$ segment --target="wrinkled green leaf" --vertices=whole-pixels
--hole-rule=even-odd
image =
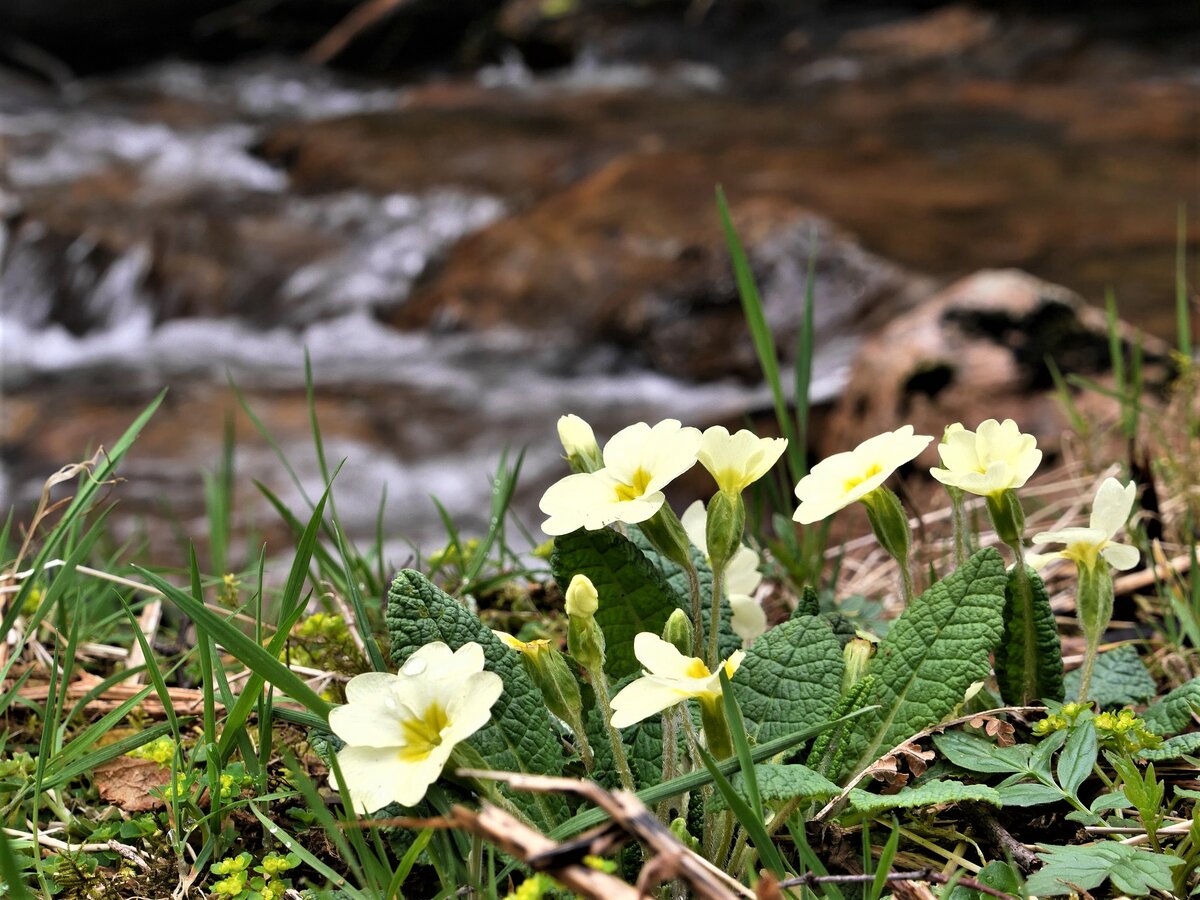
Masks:
[[[505,688],[492,710],[492,720],[468,741],[495,769],[553,776],[562,772],[563,752],[556,738],[541,693],[530,680],[516,653],[507,647],[463,605],[436,587],[418,572],[405,569],[396,576],[389,590],[386,618],[391,641],[391,658],[398,669],[415,650],[430,642],[443,641],[454,650],[471,641],[481,644],[485,657],[485,669],[501,676]],[[513,801],[547,826],[556,824],[565,817],[565,806],[559,797],[513,793]]]
[[[995,651],[995,673],[1004,702],[1014,705],[1024,705],[1043,699],[1062,701],[1064,694],[1062,654],[1057,627],[1049,602],[1049,594],[1042,579],[1032,567],[1024,566],[1024,578],[1021,569],[1014,566],[1006,581],[1003,620],[1003,635]]]
[[[1089,689],[1089,699],[1104,707],[1116,707],[1144,702],[1155,695],[1157,687],[1133,645],[1126,644],[1097,656]],[[1078,697],[1080,670],[1076,669],[1065,677],[1066,696],[1073,701]]]
[[[749,649],[732,682],[735,695],[744,715],[749,736],[759,743],[830,719],[837,704],[844,665],[841,645],[826,622],[821,617],[804,616],[782,623],[757,639]]]
[[[922,807],[946,803],[973,801],[983,802],[997,807],[1001,805],[1001,799],[997,790],[986,785],[972,785],[950,780],[930,780],[917,787],[907,787],[894,794],[882,795],[870,793],[856,788],[851,790],[848,797],[851,808],[865,814],[873,814],[892,809]]]
[[[662,574],[671,588],[678,607],[691,616],[690,589],[687,574],[681,566],[657,553],[639,528],[631,528],[629,534],[630,539]],[[706,634],[711,616],[711,596],[712,572],[703,555],[694,547],[689,547],[692,562],[696,567],[702,602],[701,615]],[[721,610],[719,645],[719,652],[722,658],[726,658],[742,646],[742,641],[731,628],[732,612],[728,602],[723,602]]]
[[[973,555],[954,573],[929,588],[896,620],[880,644],[870,672],[878,679],[873,700],[881,709],[862,720],[851,737],[850,772],[857,772],[911,735],[938,723],[960,705],[969,686],[988,677],[991,671],[989,654],[1001,635],[1006,570],[1001,555],[990,547]]]
[[[1140,758],[1151,761],[1170,760],[1200,752],[1200,732],[1193,732],[1166,739],[1159,747],[1141,751]]]
[[[1189,727],[1193,720],[1193,716],[1200,711],[1200,678],[1196,678],[1173,690],[1151,705],[1141,716],[1148,726],[1157,733],[1165,735],[1175,734]]]
[[[823,802],[837,795],[841,791],[836,784],[806,766],[797,764],[758,764],[755,768],[760,796],[765,804],[780,803],[798,799],[805,801]],[[733,774],[730,780],[736,792],[742,797],[746,797],[743,777],[740,772]],[[727,809],[723,795],[715,794],[710,802],[710,808],[716,810]]]
[[[1045,861],[1044,867],[1029,877],[1026,883],[1027,892],[1040,896],[1055,896],[1071,894],[1074,889],[1093,890],[1110,878],[1119,891],[1140,897],[1152,890],[1170,891],[1172,887],[1171,868],[1184,862],[1180,858],[1170,854],[1155,853],[1138,847],[1107,841],[1084,846],[1047,847],[1040,855]]]
[[[581,530],[556,538],[551,567],[555,578],[564,591],[576,574],[584,574],[591,580],[599,594],[600,602],[595,618],[604,633],[606,648],[605,672],[616,681],[641,669],[633,653],[634,637],[642,631],[660,635],[671,612],[683,605],[660,570],[628,539],[611,529]]]

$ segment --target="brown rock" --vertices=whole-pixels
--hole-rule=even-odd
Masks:
[[[625,155],[574,186],[459,242],[441,268],[397,314],[392,323],[404,328],[428,327],[483,329],[502,325],[545,332],[563,341],[615,343],[638,354],[659,371],[694,379],[755,375],[757,369],[712,195],[704,186],[716,184],[719,175],[703,157],[691,153],[651,152]],[[802,313],[808,257],[815,238],[818,339],[829,337],[906,303],[915,282],[904,270],[867,252],[824,219],[773,192],[740,192],[735,208],[735,222],[762,287],[767,318],[787,352]]]
[[[1104,314],[1088,305],[1075,293],[1016,270],[986,270],[964,278],[883,327],[864,341],[852,366],[850,379],[821,434],[819,449],[822,455],[847,449],[868,436],[911,423],[918,432],[940,436],[947,425],[958,420],[971,428],[985,418],[1014,418],[1051,453],[1059,449],[1061,433],[1069,426],[1045,359],[1052,358],[1062,372],[1098,376],[1109,371],[1109,347]],[[1166,346],[1154,338],[1144,338],[1144,354],[1150,371],[1166,357]],[[1127,343],[1133,336],[1131,328],[1121,326]],[[933,447],[925,455],[933,462]]]

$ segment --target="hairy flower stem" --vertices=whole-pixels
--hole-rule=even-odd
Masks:
[[[692,655],[697,658],[702,657],[704,645],[704,630],[702,616],[702,598],[698,573],[694,564],[689,560],[688,564],[683,567],[688,580],[692,617],[693,644]]]
[[[1114,599],[1114,589],[1111,571],[1108,564],[1101,559],[1090,565],[1083,563],[1077,565],[1078,580],[1077,595],[1077,615],[1086,640],[1086,650],[1081,672],[1078,702],[1087,702],[1090,682],[1100,642],[1111,619]]]
[[[721,603],[724,587],[724,569],[714,566],[712,575],[711,603],[708,640],[707,664],[710,671],[715,671],[720,661],[719,654],[719,639],[721,616]]]
[[[955,563],[956,568],[962,567],[971,552],[971,536],[967,519],[964,493],[962,489],[952,486],[947,486],[947,492],[951,498],[953,529],[953,540]]]
[[[607,678],[601,667],[591,672],[595,695],[601,706],[602,715],[609,737],[618,774],[624,788],[632,792],[636,792],[636,787],[632,772],[627,759],[624,746],[619,731],[612,724],[613,712],[610,700],[610,690]]]
[[[664,711],[662,718],[663,759],[662,780],[665,783],[679,774],[678,768],[678,727],[677,722],[678,710],[675,706]],[[670,823],[671,798],[664,798],[658,805],[656,811],[659,820],[666,824]]]
[[[593,771],[595,766],[594,759],[594,754],[587,736],[582,717],[575,717],[573,721],[568,723],[573,730],[577,748],[580,754],[585,770],[590,775]]]

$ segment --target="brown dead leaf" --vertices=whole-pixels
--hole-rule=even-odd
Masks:
[[[155,761],[121,756],[94,769],[94,779],[101,798],[127,812],[143,812],[162,808],[164,804],[161,798],[150,792],[166,786],[170,779],[170,768],[162,766]]]
[[[1000,747],[1011,746],[1015,744],[1014,727],[1009,723],[994,716],[979,715],[969,721],[970,726],[976,728],[983,728],[988,736],[993,737]]]

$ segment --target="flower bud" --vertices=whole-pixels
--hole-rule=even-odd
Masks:
[[[714,571],[722,571],[740,548],[745,524],[745,510],[741,495],[720,491],[712,497],[707,506],[706,541],[709,558]]]
[[[854,638],[843,647],[844,667],[841,692],[842,697],[869,673],[870,664],[876,649],[874,643],[862,638]]]
[[[566,602],[566,613],[573,618],[578,617],[591,618],[597,610],[599,605],[599,597],[595,587],[589,578],[582,574],[576,574],[572,579],[565,594]]]
[[[577,415],[570,414],[560,417],[557,425],[559,438],[572,471],[580,473],[596,472],[604,466],[602,453],[591,427],[587,422]]]
[[[693,630],[687,615],[681,609],[677,609],[672,612],[665,625],[662,636],[664,640],[676,647],[685,657],[691,657],[693,650]]]

